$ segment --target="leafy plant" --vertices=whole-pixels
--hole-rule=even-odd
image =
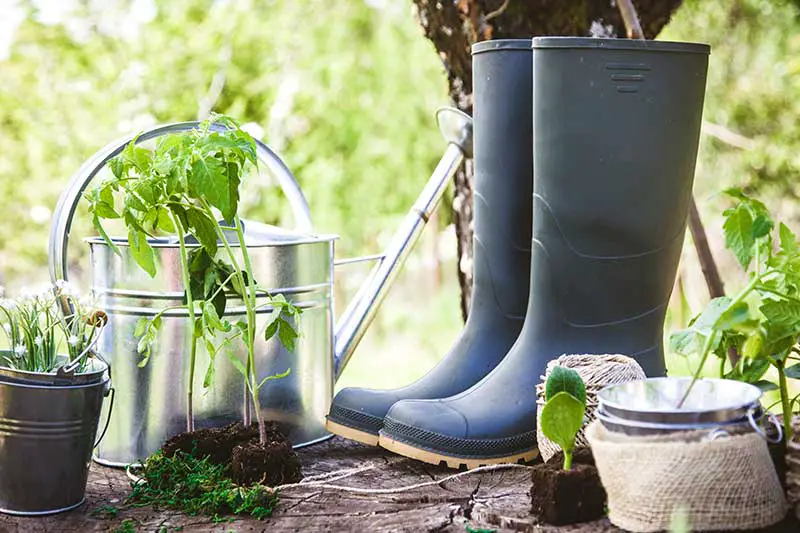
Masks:
[[[171,457],[165,457],[160,451],[146,459],[140,474],[143,481],[132,483],[132,490],[127,503],[138,506],[150,505],[178,510],[189,515],[203,514],[211,517],[214,522],[225,521],[223,515],[230,514],[248,515],[258,519],[270,517],[278,501],[278,492],[258,484],[248,487],[238,486],[226,475],[231,466],[214,464],[208,457],[200,458],[194,455],[178,451]]]
[[[546,382],[545,397],[546,402],[541,413],[541,429],[544,435],[560,447],[564,453],[564,470],[570,470],[572,465],[572,458],[575,445],[575,439],[583,424],[586,406],[586,394],[585,385],[579,373],[572,369],[558,366],[553,368]]]
[[[93,354],[91,349],[99,334],[99,327],[105,324],[106,317],[104,312],[94,309],[87,300],[77,298],[73,290],[67,283],[60,281],[53,287],[48,285],[38,290],[24,292],[19,298],[0,300],[0,324],[7,343],[7,350],[0,351],[0,365],[23,371],[50,373],[61,367],[74,365],[77,373],[83,372],[89,359]],[[59,307],[61,303],[72,311],[66,316]],[[66,346],[64,354],[59,354],[63,342]]]
[[[725,191],[737,202],[724,212],[725,220],[723,226],[726,244],[748,276],[748,284],[734,297],[721,297],[711,300],[705,309],[689,323],[688,328],[672,334],[670,340],[673,351],[683,355],[699,354],[700,362],[680,403],[683,404],[711,354],[719,357],[719,376],[759,385],[764,390],[776,389],[775,385],[763,378],[770,366],[777,371],[785,435],[791,436],[791,417],[794,405],[800,401],[800,397],[789,397],[787,378],[800,378],[800,350],[797,345],[800,334],[800,249],[795,235],[783,222],[776,226],[766,206],[737,189]],[[741,355],[735,368],[725,367],[729,349]]]
[[[117,156],[108,162],[113,175],[85,194],[95,227],[108,246],[119,254],[119,246],[108,235],[103,225],[104,220],[121,219],[128,230],[127,243],[129,252],[139,266],[152,277],[156,274],[157,264],[154,250],[147,238],[164,233],[177,236],[185,302],[179,307],[188,310],[192,333],[191,340],[187,397],[187,432],[195,429],[192,405],[197,346],[201,339],[211,357],[205,376],[204,386],[211,386],[215,359],[220,348],[240,337],[247,347],[247,360],[243,363],[226,351],[231,361],[244,378],[246,389],[254,404],[262,444],[266,438],[258,391],[268,380],[286,376],[288,372],[258,380],[255,367],[256,313],[259,308],[269,306],[273,308],[272,321],[264,328],[266,340],[277,334],[283,345],[292,351],[298,334],[293,324],[301,311],[280,295],[271,296],[256,284],[238,210],[242,177],[257,164],[255,141],[231,118],[216,115],[201,123],[196,129],[159,138],[153,151],[137,145],[136,138]],[[151,346],[162,324],[162,316],[170,307],[150,318],[144,318],[137,324],[138,350],[142,357],[141,366],[146,365],[151,354]],[[230,294],[240,298],[246,310],[246,319],[232,324],[223,317]],[[250,425],[250,403],[245,396],[244,423]],[[256,299],[263,294],[268,298],[266,303],[258,305]],[[223,131],[215,131],[214,124],[225,127]]]

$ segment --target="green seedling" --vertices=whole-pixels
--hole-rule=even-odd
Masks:
[[[800,402],[800,395],[791,397],[787,379],[800,379],[800,350],[797,346],[800,335],[800,248],[795,235],[783,222],[776,226],[766,206],[737,189],[725,191],[737,203],[724,212],[725,220],[723,225],[726,247],[731,250],[748,277],[748,284],[733,297],[722,296],[711,300],[702,313],[690,321],[687,328],[672,334],[670,340],[672,351],[685,356],[699,354],[700,362],[678,407],[683,405],[711,354],[719,358],[719,377],[749,382],[767,390],[779,389],[785,436],[790,437],[793,408]],[[763,378],[771,366],[777,371],[778,386]],[[728,365],[729,353],[736,353],[739,357],[735,366]]]
[[[564,454],[563,470],[570,470],[572,466],[572,460],[576,437],[583,425],[586,406],[586,394],[585,385],[581,377],[575,370],[556,366],[551,372],[546,382],[545,395],[546,402],[541,413],[541,428],[544,435],[560,447]]]
[[[187,431],[194,431],[193,398],[197,345],[202,342],[211,358],[202,384],[208,388],[213,381],[215,356],[234,339],[242,339],[247,349],[246,361],[241,361],[227,350],[223,350],[245,380],[244,425],[251,423],[249,394],[257,418],[261,444],[267,440],[258,391],[267,381],[285,376],[288,372],[258,380],[255,362],[255,343],[257,336],[257,296],[265,295],[273,311],[263,333],[265,340],[277,336],[288,350],[293,351],[298,335],[295,325],[301,311],[280,295],[269,295],[255,280],[238,210],[242,177],[257,166],[256,143],[232,118],[214,115],[193,130],[160,137],[152,150],[138,145],[135,139],[107,164],[114,175],[85,194],[95,227],[108,246],[119,254],[119,248],[104,229],[104,221],[118,219],[126,226],[129,250],[139,267],[153,277],[157,268],[156,254],[147,238],[165,234],[177,236],[184,293],[183,306],[166,308],[152,318],[142,318],[135,329],[142,366],[146,366],[151,354],[151,347],[162,325],[162,314],[170,309],[182,308],[188,310],[192,333],[189,357],[186,424]],[[229,295],[242,299],[247,317],[232,324],[224,317]],[[237,253],[229,242],[230,235],[235,235]],[[214,131],[213,124],[224,125],[225,131]]]

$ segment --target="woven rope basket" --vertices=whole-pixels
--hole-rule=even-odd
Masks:
[[[540,413],[545,401],[545,382],[555,366],[570,368],[578,372],[586,386],[586,425],[595,419],[595,413],[597,406],[597,393],[607,385],[616,384],[645,379],[646,375],[640,365],[632,358],[617,354],[605,354],[601,355],[589,354],[563,355],[548,363],[545,373],[536,389],[537,397],[537,440],[540,453],[544,461],[549,460],[560,448],[541,433]],[[576,440],[576,446],[589,446],[583,428],[578,434]]]
[[[787,442],[786,457],[786,464],[787,468],[786,479],[787,498],[789,502],[794,508],[795,515],[800,519],[800,417],[794,417],[792,421],[793,435],[792,439]]]

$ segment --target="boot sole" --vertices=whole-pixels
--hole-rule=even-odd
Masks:
[[[334,422],[330,420],[326,420],[325,425],[326,430],[333,434],[371,446],[378,446],[379,442],[379,436],[374,434],[363,431],[344,425]]]
[[[457,469],[465,468],[470,469],[494,464],[525,463],[532,461],[540,455],[537,447],[528,451],[503,457],[481,458],[468,458],[445,455],[421,448],[381,435],[379,439],[379,445],[388,450],[403,456],[419,460],[426,463]]]

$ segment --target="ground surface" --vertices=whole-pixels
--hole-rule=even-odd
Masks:
[[[278,509],[271,519],[262,521],[242,519],[215,525],[206,517],[191,517],[150,507],[130,508],[123,505],[131,484],[123,471],[92,465],[87,488],[87,503],[72,512],[40,518],[23,518],[0,515],[0,533],[63,533],[106,531],[168,532],[179,530],[186,532],[242,532],[255,531],[288,532],[350,531],[359,532],[485,532],[594,533],[621,532],[605,520],[569,527],[536,526],[528,514],[530,474],[527,469],[519,468],[471,474],[451,481],[396,494],[365,494],[308,486],[282,490]],[[375,467],[332,483],[366,489],[384,489],[419,484],[441,479],[455,472],[397,456],[378,448],[374,448],[337,438],[300,451],[304,474],[310,476],[360,467]],[[108,505],[118,508],[117,517],[104,519],[96,516],[96,510]],[[794,523],[771,530],[777,533],[800,531],[800,526]]]
[[[72,512],[40,518],[21,518],[0,515],[0,531],[4,533],[116,531],[125,519],[132,520],[133,531],[173,531],[182,525],[182,531],[301,531],[305,532],[330,531],[387,532],[391,531],[440,532],[467,532],[467,523],[473,531],[483,528],[501,531],[533,531],[545,533],[569,532],[596,533],[619,530],[604,522],[569,528],[535,527],[528,516],[530,475],[526,469],[502,470],[470,475],[441,484],[396,494],[361,494],[321,488],[305,487],[283,490],[277,513],[267,521],[239,520],[216,525],[203,517],[191,517],[151,508],[128,508],[123,505],[131,485],[123,471],[92,465],[87,490],[87,503]],[[374,489],[406,486],[440,479],[455,472],[396,456],[388,452],[337,438],[300,451],[305,476],[371,465],[375,468],[335,482],[339,485]],[[92,511],[106,505],[119,507],[118,515],[113,520],[94,517]]]

